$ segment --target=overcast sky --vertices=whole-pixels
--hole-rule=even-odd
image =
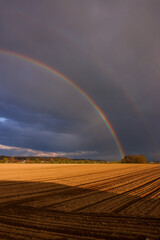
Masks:
[[[125,154],[145,154],[148,160],[160,159],[160,136],[160,113],[159,109],[160,97],[160,0],[154,0],[44,0],[0,0],[0,140],[0,154],[15,155],[63,156],[77,158],[116,160],[121,158],[119,150],[111,133],[91,103],[76,89],[61,78],[36,64],[17,57],[16,53],[47,65],[70,79],[82,89],[96,104],[106,116],[116,133]],[[4,51],[14,52],[13,55],[4,53]]]

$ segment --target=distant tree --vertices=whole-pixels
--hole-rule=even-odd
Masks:
[[[60,157],[58,160],[57,158],[57,163],[60,164],[62,163],[62,159]]]
[[[35,158],[33,161],[33,163],[40,163],[40,159],[39,158]]]
[[[87,164],[91,163],[91,161],[87,159],[88,160],[84,160],[85,163]]]
[[[7,163],[8,162],[8,158],[6,157],[4,157],[4,158],[0,160],[0,163]]]
[[[31,162],[30,158],[26,158],[26,163],[31,163]]]
[[[146,157],[143,155],[128,155],[123,158],[125,159],[122,159],[122,163],[147,163]]]
[[[79,160],[78,162],[79,164],[83,164],[83,160]]]
[[[19,161],[12,156],[9,161],[9,162],[14,163],[18,162]]]

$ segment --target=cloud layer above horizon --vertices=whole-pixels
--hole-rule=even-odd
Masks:
[[[14,0],[16,1],[0,0],[0,49],[17,53],[38,61],[51,67],[70,79],[88,94],[106,115],[113,127],[126,154],[145,154],[149,160],[159,159],[160,112],[158,106],[160,99],[159,91],[160,87],[159,75],[160,51],[159,45],[160,39],[160,32],[159,28],[160,18],[159,12],[160,4],[158,0],[129,1],[125,0],[120,1],[116,0],[109,1],[97,0],[57,0],[53,1],[31,0],[26,1]],[[35,64],[0,51],[0,155],[33,155],[68,156],[76,158],[82,158],[118,160],[120,155],[112,135],[92,105],[75,89],[58,76]]]

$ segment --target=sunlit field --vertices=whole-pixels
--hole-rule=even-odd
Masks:
[[[160,165],[156,164],[65,164],[0,164],[0,171],[0,239],[11,239],[15,240],[26,239],[44,239],[48,240],[55,239],[158,239],[160,231]]]

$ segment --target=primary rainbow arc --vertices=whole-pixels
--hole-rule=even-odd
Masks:
[[[75,83],[72,80],[65,76],[64,75],[53,68],[39,61],[26,56],[22,55],[18,53],[14,52],[8,50],[0,49],[0,53],[11,56],[16,57],[25,61],[35,64],[41,68],[50,72],[53,74],[57,75],[59,77],[64,81],[70,85],[82,95],[92,106],[96,111],[105,124],[111,134],[118,149],[120,154],[121,158],[124,158],[124,154],[125,155],[122,147],[117,135],[114,129],[109,120],[100,108],[88,94]]]

